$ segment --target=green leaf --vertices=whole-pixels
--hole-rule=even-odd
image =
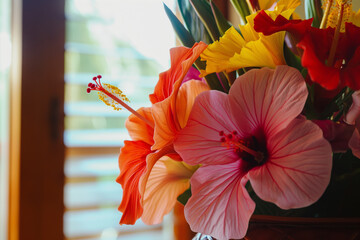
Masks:
[[[188,200],[191,196],[192,195],[191,192],[191,188],[190,188],[185,191],[185,192],[178,196],[177,200],[182,204],[185,206]]]
[[[202,21],[213,41],[218,40],[220,37],[220,33],[217,27],[214,15],[213,15],[211,7],[207,0],[189,0],[192,5],[197,13],[199,17]]]
[[[231,25],[223,15],[219,9],[212,0],[210,0],[210,4],[212,9],[213,14],[215,18],[216,23],[219,31],[222,37],[224,35],[227,30],[231,27]]]
[[[164,4],[165,11],[176,33],[178,37],[184,46],[191,48],[195,43],[195,41],[193,37],[191,35],[178,19],[168,7]]]
[[[196,42],[202,41],[208,44],[212,43],[212,40],[206,28],[190,3],[189,0],[177,0],[180,12],[184,21],[185,25]]]
[[[318,28],[319,28],[323,15],[322,6],[321,0],[306,0],[304,1],[305,7],[305,15],[306,19],[314,18],[313,19],[312,26]]]
[[[250,11],[247,3],[246,0],[230,0],[233,6],[239,15],[240,17],[241,22],[244,26],[247,23],[246,16],[250,15]]]

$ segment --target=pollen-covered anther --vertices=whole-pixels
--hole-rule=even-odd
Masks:
[[[101,100],[107,105],[112,107],[116,110],[121,110],[122,108],[119,102],[115,101],[111,96],[114,96],[121,100],[125,102],[129,102],[129,100],[126,96],[120,89],[115,86],[108,84],[104,83],[102,86],[103,90],[98,92],[99,98]]]
[[[94,90],[98,91],[98,95],[100,100],[104,102],[107,105],[112,107],[116,110],[121,110],[122,106],[120,102],[129,102],[129,100],[126,96],[120,89],[115,86],[106,83],[102,84],[101,81],[102,76],[101,75],[97,75],[92,78],[95,83],[90,83],[88,84],[87,93],[89,93],[93,90]]]
[[[92,78],[95,83],[89,83],[88,85],[87,92],[89,93],[93,90],[99,91],[98,92],[99,99],[103,101],[106,105],[111,106],[116,110],[121,110],[122,108],[123,107],[150,126],[150,127],[154,128],[154,123],[148,120],[148,119],[144,117],[132,108],[126,103],[124,102],[130,102],[129,100],[126,96],[120,89],[115,86],[106,83],[102,84],[100,79],[103,77],[100,75],[97,76]]]
[[[337,0],[332,6],[330,9],[328,18],[327,19],[326,27],[330,27],[335,28],[339,27],[340,31],[341,32],[345,32],[345,23],[350,21],[350,19],[352,15],[352,1],[350,0]]]

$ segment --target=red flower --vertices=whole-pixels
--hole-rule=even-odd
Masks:
[[[288,31],[294,37],[297,42],[297,47],[303,50],[301,61],[303,67],[307,68],[310,76],[312,80],[328,90],[332,90],[346,86],[356,90],[360,90],[360,28],[350,23],[345,23],[345,33],[340,32],[338,40],[334,38],[335,29],[331,28],[323,29],[319,29],[311,27],[312,19],[306,20],[288,20],[280,15],[274,21],[262,10],[254,20],[254,29],[259,32],[268,35],[281,31]],[[333,58],[330,53],[334,41],[338,41],[336,47]]]

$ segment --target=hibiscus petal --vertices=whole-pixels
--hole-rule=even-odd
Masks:
[[[160,102],[156,103],[152,106],[152,110],[155,124],[154,133],[154,138],[153,136],[154,142],[152,149],[155,150],[160,149],[172,142],[174,138],[174,136],[177,132],[179,127],[177,127],[171,107],[170,108],[172,99],[168,98]]]
[[[297,118],[292,121],[287,128],[276,134],[269,137],[268,142],[268,161],[263,165],[253,169],[248,173],[249,179],[256,194],[263,200],[272,202],[284,209],[305,207],[313,203],[318,200],[325,190],[330,180],[332,161],[332,153],[330,144],[324,139],[321,129],[315,124],[303,118]]]
[[[202,93],[197,97],[193,107],[186,127],[180,131],[174,142],[174,148],[180,155],[185,162],[191,165],[204,164],[221,164],[231,162],[239,159],[232,149],[228,149],[222,145],[221,138],[219,134],[220,130],[226,133],[230,133],[235,130],[241,135],[241,133],[236,126],[235,121],[230,114],[230,108],[227,94],[215,90],[211,90]]]
[[[209,86],[205,83],[198,81],[193,80],[183,84],[180,89],[177,96],[176,107],[176,116],[180,125],[181,128],[184,128],[187,123],[190,113],[194,103],[196,97],[202,92],[210,90]],[[175,137],[174,135],[171,136]]]
[[[174,150],[172,145],[169,145],[165,147],[156,152],[149,153],[146,157],[146,167],[143,174],[141,176],[139,180],[139,184],[138,187],[140,194],[142,197],[141,201],[143,202],[148,180],[153,168],[159,159],[167,155],[175,155],[176,153]]]
[[[171,98],[168,98],[161,102],[154,104],[152,108],[155,124],[154,139],[154,143],[151,149],[156,150],[162,148],[167,145],[173,142],[178,132],[181,128],[185,127],[186,124],[195,99],[201,92],[209,90],[208,85],[200,81],[189,81],[183,84],[179,90],[178,94],[176,96],[176,100],[174,108],[171,105]],[[176,123],[180,124],[178,127]]]
[[[188,168],[183,162],[175,161],[168,157],[163,157],[157,161],[152,170],[149,177],[144,195],[143,208],[144,212],[141,218],[145,224],[156,224],[162,222],[163,216],[169,213],[174,206],[177,200],[177,197],[190,187],[190,178],[195,170],[197,168]]]
[[[208,46],[204,43],[200,42],[195,44],[191,49],[187,49],[187,51],[182,51],[182,55],[181,55],[177,65],[172,67],[169,71],[169,78],[176,78],[170,85],[160,79],[155,89],[155,93],[153,95],[154,99],[151,100],[154,104],[152,108],[155,124],[154,137],[154,143],[151,149],[156,150],[164,147],[167,145],[172,143],[174,137],[181,128],[179,121],[177,118],[176,103],[178,92],[185,76],[188,72],[192,65],[200,55],[200,53]],[[161,92],[158,88],[163,88],[168,92],[160,97],[158,90]]]
[[[299,71],[293,68],[286,66],[279,66],[274,70],[266,68],[252,70],[241,76],[234,83],[230,90],[229,95],[232,113],[235,117],[238,126],[244,132],[248,132],[248,135],[256,135],[256,131],[261,130],[268,134],[278,132],[286,127],[290,121],[300,114],[303,109],[307,96],[307,91],[305,82]]]
[[[255,209],[255,204],[249,196],[247,191],[244,186],[248,180],[243,177],[244,173],[240,172],[242,161],[239,160],[229,164],[223,165],[202,166],[194,174],[191,179],[191,186],[192,196],[187,203],[185,207],[185,217],[190,226],[192,231],[210,235],[218,239],[239,239],[245,236],[248,226],[249,219]]]
[[[148,144],[151,145],[154,143],[153,136],[154,129],[141,119],[136,116],[132,114],[127,119],[125,123],[125,125],[127,129],[132,140],[137,141],[143,141]],[[141,108],[137,110],[137,112],[146,119],[151,122],[154,123],[154,121],[151,112],[151,108]]]
[[[159,80],[156,86],[155,85],[154,93],[149,96],[152,103],[160,102],[169,97],[172,93],[175,87],[175,83],[180,82],[181,83],[184,77],[192,65],[195,61],[200,55],[207,46],[204,42],[194,43],[194,45],[192,48],[182,47],[173,48],[170,50],[171,62],[171,66],[169,70],[160,74],[159,76]]]
[[[146,165],[146,156],[151,152],[150,145],[144,142],[140,141],[124,141],[124,145],[121,149],[119,157],[120,176],[115,180],[122,185],[123,190],[123,194],[122,201],[118,209],[123,213],[120,224],[134,224],[138,218],[140,218],[143,212],[143,209],[141,205],[141,196],[139,192],[139,182],[140,178],[145,171]]]

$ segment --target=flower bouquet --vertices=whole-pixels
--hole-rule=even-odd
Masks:
[[[119,156],[120,174],[116,181],[123,187],[123,197],[119,209],[123,214],[119,224],[134,224],[139,217],[147,224],[160,223],[165,215],[171,211],[178,200],[184,204],[185,217],[193,231],[213,236],[218,239],[239,239],[246,235],[250,219],[253,214],[264,214],[276,216],[329,217],[359,217],[360,153],[360,12],[353,12],[351,1],[339,0],[305,0],[306,20],[302,20],[294,11],[300,4],[300,0],[230,0],[243,22],[238,26],[231,26],[212,0],[178,0],[179,10],[183,18],[183,24],[165,5],[165,10],[183,46],[170,49],[171,65],[169,70],[160,74],[158,83],[150,96],[151,106],[135,110],[128,106],[126,96],[117,87],[101,82],[101,76],[94,77],[94,83],[90,83],[87,92],[98,91],[100,99],[117,110],[124,107],[132,113],[125,123],[132,140],[125,141]]]

